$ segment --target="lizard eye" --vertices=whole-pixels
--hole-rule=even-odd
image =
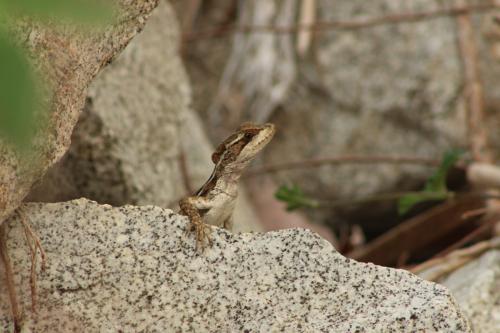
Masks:
[[[218,152],[214,152],[211,157],[213,163],[216,164],[218,163],[216,162],[218,162],[220,158],[220,154]]]

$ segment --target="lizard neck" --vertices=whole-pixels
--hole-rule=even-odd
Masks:
[[[243,171],[247,166],[249,161],[238,161],[236,160],[229,163],[228,164],[224,163],[224,159],[221,159],[216,165],[211,175],[207,181],[196,193],[197,196],[205,196],[207,195],[216,188],[221,189],[232,187],[233,184],[236,187],[239,180]]]

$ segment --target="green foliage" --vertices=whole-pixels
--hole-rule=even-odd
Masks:
[[[27,15],[33,18],[44,20],[53,19],[57,21],[68,20],[77,23],[82,23],[86,24],[104,22],[110,19],[113,9],[111,5],[102,4],[102,1],[90,0],[0,0],[0,11],[5,15]]]
[[[25,56],[13,43],[0,33],[0,135],[10,140],[20,148],[26,148],[30,140],[33,127],[33,112],[36,106],[36,92],[33,77],[27,60]]]
[[[295,185],[290,186],[283,185],[275,192],[275,197],[279,200],[284,202],[288,205],[286,206],[287,211],[292,211],[301,208],[315,208],[319,207],[319,203],[316,201],[306,197],[305,195],[299,187]]]
[[[0,26],[0,137],[20,149],[27,148],[35,131],[35,109],[41,107],[41,95],[37,92],[36,77],[29,65],[28,59],[25,50],[16,45],[10,38],[5,28]],[[85,0],[0,0],[0,22],[11,22],[16,20],[6,20],[6,18],[14,19],[22,15],[27,15],[35,19],[45,20],[50,19],[56,22],[66,21],[88,25],[98,23],[103,23],[111,18],[113,7],[109,5],[104,5],[100,2]]]
[[[399,215],[403,215],[409,211],[412,207],[419,203],[429,201],[437,201],[444,200],[448,198],[452,195],[449,191],[435,192],[427,192],[423,191],[421,192],[407,194],[399,199],[398,206],[398,211]]]
[[[440,165],[433,175],[431,175],[427,182],[425,186],[424,191],[433,192],[447,191],[446,184],[446,180],[448,172],[453,165],[457,162],[462,155],[463,155],[464,151],[459,149],[453,149],[445,152]]]
[[[444,200],[452,196],[446,187],[446,181],[447,175],[450,169],[458,160],[463,153],[463,150],[450,150],[445,153],[439,167],[427,181],[423,191],[415,193],[408,194],[400,198],[398,204],[398,214],[403,215],[409,211],[416,204],[427,201]]]

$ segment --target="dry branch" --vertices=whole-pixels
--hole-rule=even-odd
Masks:
[[[433,258],[441,257],[447,255],[453,251],[458,249],[473,241],[477,241],[481,237],[490,238],[495,224],[499,222],[499,217],[486,220],[482,219],[480,222],[481,224],[478,228],[473,231],[469,233],[459,240],[434,256]]]
[[[22,318],[22,316],[17,298],[12,264],[8,253],[7,244],[7,240],[6,223],[0,225],[0,261],[3,263],[5,275],[5,282],[7,287],[12,314],[14,325],[14,332],[20,332],[20,325]]]
[[[190,33],[185,36],[185,41],[191,42],[200,39],[224,37],[229,34],[238,33],[268,33],[289,34],[296,33],[303,30],[308,30],[314,32],[318,32],[330,30],[355,30],[388,24],[393,24],[411,22],[418,22],[423,20],[432,19],[449,16],[457,16],[467,14],[473,12],[483,12],[495,9],[500,8],[500,4],[492,3],[486,4],[463,5],[418,12],[410,12],[394,14],[376,17],[363,17],[351,20],[345,20],[318,22],[311,24],[301,24],[293,26],[257,25],[226,25],[200,31]]]
[[[22,206],[17,209],[18,214],[25,233],[26,242],[30,251],[31,260],[30,279],[31,297],[32,305],[32,309],[33,313],[36,313],[37,305],[37,278],[36,273],[37,255],[40,251],[41,262],[41,266],[42,272],[46,267],[46,255],[41,243],[38,237],[31,227],[27,217],[23,210]]]
[[[370,164],[377,163],[400,164],[418,164],[433,167],[439,166],[440,161],[435,159],[421,157],[407,156],[373,155],[375,156],[353,155],[344,155],[340,156],[320,158],[296,161],[273,164],[249,170],[246,174],[246,177],[286,170],[310,168],[326,165],[350,164]]]
[[[194,189],[192,185],[191,178],[189,175],[187,157],[185,151],[183,147],[180,148],[178,159],[180,172],[182,180],[182,182],[187,193],[192,194]]]
[[[422,273],[422,277],[428,280],[435,281],[444,276],[461,267],[490,249],[500,248],[500,236],[492,239],[478,243],[468,248],[457,250],[446,256],[427,261],[411,269],[412,272],[416,274]],[[430,272],[423,272],[428,270]]]
[[[190,35],[193,29],[194,23],[200,9],[201,4],[201,0],[188,0],[187,4],[181,19],[182,33],[181,54],[184,54],[185,49],[185,45],[186,36]]]
[[[491,164],[483,163],[473,163],[468,166],[467,171],[467,179],[473,186],[481,188],[496,188],[500,189],[500,167]]]
[[[366,245],[351,252],[347,256],[360,261],[371,262],[382,265],[390,265],[396,263],[401,253],[408,252],[409,255],[416,253],[462,226],[470,222],[462,219],[461,215],[465,212],[485,206],[483,199],[470,197],[470,198],[459,199],[444,203],[402,223]]]
[[[302,0],[302,4],[299,19],[300,25],[313,25],[316,19],[316,0]],[[310,30],[302,30],[298,33],[297,40],[297,52],[300,56],[304,56],[307,52],[309,48],[311,41],[313,32]]]
[[[191,32],[195,21],[196,16],[197,16],[201,6],[201,0],[188,0],[187,3],[185,10],[184,8],[184,13],[182,16],[181,22],[183,31],[187,33]]]
[[[480,76],[480,71],[478,61],[478,53],[474,35],[474,30],[469,12],[464,12],[457,15],[458,33],[458,40],[464,68],[465,82],[465,92],[467,104],[467,128],[470,148],[475,161],[482,162],[491,163],[493,160],[492,156],[488,149],[488,138],[484,122],[484,103],[483,88]]]

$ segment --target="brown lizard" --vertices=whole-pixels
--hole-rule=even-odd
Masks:
[[[271,140],[275,132],[274,124],[255,125],[257,124],[244,123],[231,135],[220,144],[212,155],[212,160],[215,165],[213,172],[207,181],[194,195],[182,199],[179,203],[181,214],[188,216],[196,235],[196,249],[203,249],[206,242],[210,243],[209,228],[208,224],[223,227],[229,230],[232,228],[232,214],[235,204],[238,191],[238,181],[244,170],[249,163]]]

